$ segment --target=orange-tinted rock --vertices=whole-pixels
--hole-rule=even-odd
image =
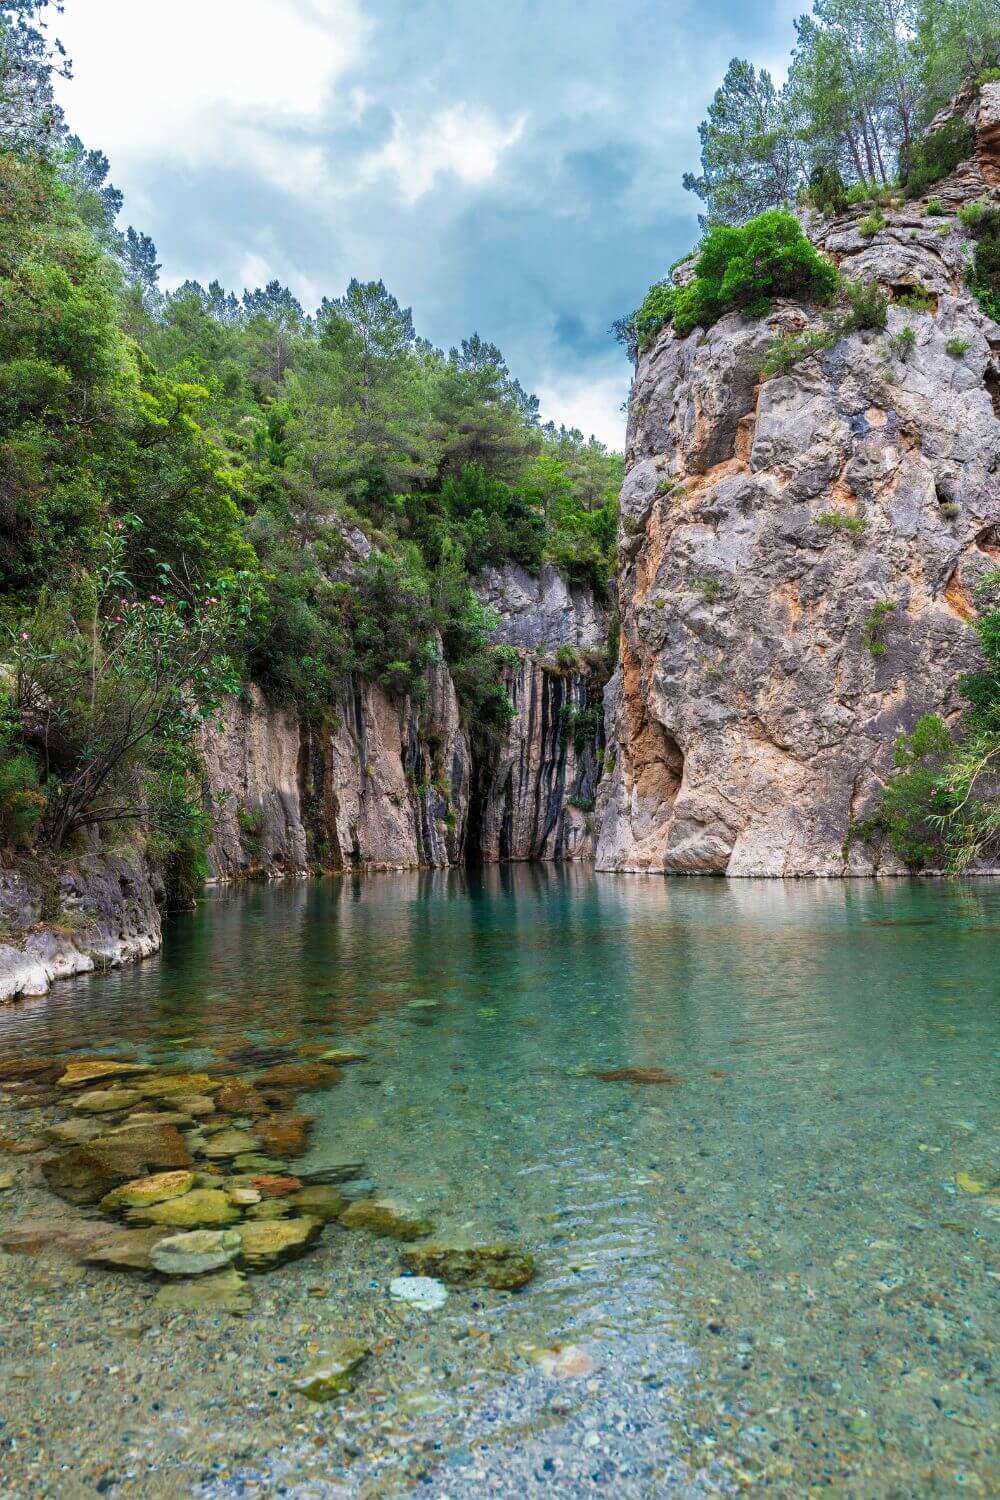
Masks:
[[[126,1124],[115,1131],[95,1138],[86,1144],[75,1147],[44,1163],[41,1170],[51,1190],[68,1201],[80,1204],[97,1202],[113,1189],[125,1182],[148,1175],[155,1170],[168,1170],[191,1166],[192,1159],[183,1138],[174,1126]]]
[[[288,1113],[274,1115],[254,1125],[253,1133],[262,1150],[267,1154],[278,1159],[300,1156],[307,1150],[313,1120],[311,1116]]]
[[[605,1082],[627,1082],[648,1085],[679,1085],[682,1081],[678,1076],[660,1068],[628,1067],[610,1070],[594,1070],[591,1075]]]
[[[267,1106],[259,1091],[247,1080],[237,1077],[233,1077],[225,1081],[216,1098],[216,1108],[219,1112],[239,1116],[259,1116],[267,1113]]]
[[[262,1174],[251,1179],[251,1186],[256,1189],[263,1195],[270,1198],[279,1198],[299,1190],[302,1185],[299,1179],[290,1175]]]
[[[257,1086],[285,1088],[301,1090],[317,1090],[330,1087],[340,1082],[342,1078],[340,1070],[334,1067],[311,1063],[294,1064],[289,1062],[270,1067],[256,1079]]]
[[[119,1059],[71,1059],[66,1064],[64,1073],[56,1080],[59,1088],[73,1088],[100,1081],[150,1072],[149,1065],[126,1062]]]

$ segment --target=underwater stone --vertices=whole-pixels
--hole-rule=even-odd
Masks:
[[[233,1230],[220,1230],[200,1229],[161,1239],[150,1251],[150,1260],[154,1269],[171,1276],[191,1276],[218,1269],[231,1263],[241,1251],[241,1241],[238,1232]]]
[[[323,1352],[299,1375],[290,1382],[292,1388],[316,1402],[325,1402],[350,1389],[354,1373],[370,1353],[370,1347],[356,1340],[344,1339]]]
[[[507,1244],[499,1243],[479,1246],[453,1246],[442,1244],[428,1244],[405,1250],[402,1255],[404,1265],[412,1272],[438,1277],[451,1285],[476,1285],[505,1290],[517,1289],[525,1285],[535,1274],[534,1260],[531,1254]]]
[[[340,1223],[348,1228],[363,1229],[375,1234],[403,1241],[415,1240],[432,1232],[432,1223],[408,1205],[390,1198],[375,1199],[361,1199],[349,1205],[340,1216]]]

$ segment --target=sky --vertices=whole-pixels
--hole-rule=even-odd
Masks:
[[[697,238],[697,202],[681,185],[682,173],[698,166],[697,125],[733,54],[783,73],[801,0],[333,0],[68,0],[59,28],[75,73],[59,90],[72,129],[111,158],[112,180],[126,193],[123,221],[153,235],[168,288],[190,277],[243,291],[278,277],[312,312],[324,295],[339,296],[350,278],[383,279],[402,304],[412,306],[418,332],[446,350],[474,331],[501,347],[514,374],[541,398],[543,418],[566,423],[621,449],[630,369],[608,330]]]

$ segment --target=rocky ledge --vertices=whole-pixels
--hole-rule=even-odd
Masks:
[[[142,855],[86,857],[54,872],[40,864],[0,872],[0,1004],[22,996],[45,994],[54,980],[119,965],[149,956],[161,946],[161,926],[157,886]]]

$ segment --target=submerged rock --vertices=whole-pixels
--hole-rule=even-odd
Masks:
[[[337,1065],[345,1065],[367,1060],[368,1054],[362,1051],[342,1048],[332,1048],[321,1053],[318,1060],[322,1062]]]
[[[320,1219],[309,1216],[279,1220],[244,1222],[236,1232],[242,1240],[242,1258],[247,1270],[258,1271],[267,1270],[301,1254],[317,1239],[323,1227]]]
[[[169,1230],[157,1227],[138,1229],[113,1229],[94,1243],[83,1257],[86,1262],[114,1270],[128,1269],[146,1271],[152,1269],[151,1253],[153,1248],[169,1234]]]
[[[85,1114],[111,1113],[126,1110],[140,1103],[143,1097],[141,1093],[135,1090],[114,1087],[106,1090],[102,1089],[88,1091],[77,1096],[72,1101],[72,1109]]]
[[[306,1152],[313,1121],[311,1116],[289,1113],[279,1113],[259,1122],[254,1128],[254,1138],[249,1149],[257,1146],[265,1152],[281,1158],[298,1157]]]
[[[177,1169],[191,1166],[192,1158],[180,1134],[174,1126],[126,1125],[115,1131],[97,1136],[85,1144],[73,1147],[43,1164],[42,1173],[51,1190],[68,1201],[79,1204],[96,1203],[115,1187],[146,1175],[155,1169]]]
[[[260,1174],[251,1177],[250,1184],[260,1195],[270,1198],[281,1198],[297,1191],[303,1185],[298,1177],[287,1174]]]
[[[56,1081],[58,1088],[73,1088],[101,1080],[151,1072],[149,1065],[112,1060],[90,1059],[69,1060],[65,1066],[65,1072]]]
[[[333,1185],[313,1185],[304,1187],[290,1194],[287,1202],[297,1210],[316,1217],[326,1222],[337,1219],[345,1207],[347,1201],[342,1191]]]
[[[135,1207],[143,1207],[178,1198],[188,1193],[195,1185],[195,1173],[189,1170],[183,1169],[175,1171],[155,1174],[129,1182],[111,1192],[102,1199],[99,1206],[103,1210],[108,1212]]]
[[[411,1272],[437,1277],[450,1284],[484,1286],[505,1290],[514,1290],[524,1286],[534,1276],[535,1266],[532,1254],[504,1243],[477,1246],[460,1246],[440,1244],[426,1244],[405,1250],[402,1254],[403,1263]]]
[[[266,1114],[268,1110],[267,1105],[259,1092],[249,1081],[239,1078],[232,1078],[225,1081],[216,1098],[215,1104],[219,1112],[236,1116],[254,1116]]]
[[[281,1063],[266,1070],[254,1082],[257,1087],[310,1091],[328,1088],[340,1082],[342,1076],[337,1068],[321,1063]]]
[[[54,1143],[71,1145],[84,1144],[101,1134],[106,1129],[106,1123],[81,1117],[55,1123],[47,1127],[44,1132],[46,1138]]]
[[[179,1197],[147,1206],[135,1207],[127,1210],[126,1217],[131,1222],[167,1225],[190,1229],[228,1225],[240,1219],[240,1211],[230,1203],[226,1191],[215,1188],[196,1188]]]
[[[183,1073],[181,1074],[161,1074],[142,1079],[140,1086],[144,1096],[150,1098],[168,1098],[212,1094],[221,1087],[220,1081],[205,1073]]]
[[[195,1276],[229,1265],[241,1251],[241,1239],[237,1230],[224,1230],[200,1229],[161,1239],[150,1251],[150,1260],[153,1268],[168,1276]]]
[[[340,1223],[348,1228],[363,1229],[375,1234],[403,1241],[415,1240],[432,1232],[433,1224],[408,1205],[391,1198],[368,1198],[351,1203],[340,1215]]]
[[[225,1128],[209,1136],[202,1148],[202,1154],[211,1159],[231,1158],[253,1151],[257,1143],[253,1135],[246,1131],[229,1128]]]
[[[448,1297],[448,1292],[442,1281],[435,1278],[418,1275],[408,1275],[395,1278],[390,1282],[389,1293],[393,1299],[404,1302],[422,1311],[434,1311],[444,1305]]]
[[[253,1296],[242,1273],[231,1266],[217,1273],[200,1276],[196,1278],[168,1283],[161,1288],[154,1299],[156,1305],[167,1310],[222,1311],[239,1314],[250,1311],[253,1305]]]
[[[290,1383],[292,1388],[316,1402],[327,1402],[351,1388],[355,1372],[370,1353],[370,1347],[356,1340],[345,1339],[339,1341],[323,1352],[297,1376]]]
[[[366,1166],[361,1162],[323,1156],[307,1169],[296,1167],[296,1174],[305,1185],[340,1184],[360,1176]]]

